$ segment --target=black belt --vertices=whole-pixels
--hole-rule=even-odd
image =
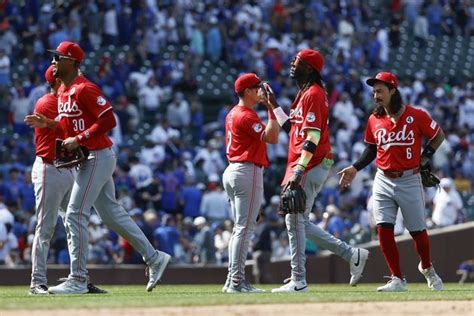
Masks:
[[[398,178],[402,177],[405,174],[415,174],[419,173],[419,168],[415,168],[417,169],[413,169],[402,171],[397,171],[381,170],[383,174],[387,177],[395,179]]]

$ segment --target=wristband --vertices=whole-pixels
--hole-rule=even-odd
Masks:
[[[296,168],[297,169],[293,169],[295,170],[293,171],[295,175],[300,176],[302,176],[304,174],[304,170]]]
[[[431,159],[433,156],[436,150],[432,147],[429,145],[428,145],[423,149],[422,156],[423,156],[429,159]]]
[[[285,123],[289,118],[286,113],[285,113],[281,107],[276,107],[278,108],[273,109],[273,112],[279,125],[282,126],[285,124]]]

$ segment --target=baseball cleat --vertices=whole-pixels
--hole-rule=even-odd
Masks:
[[[418,270],[423,274],[427,281],[428,286],[431,290],[436,291],[442,291],[444,288],[442,280],[437,274],[435,271],[433,266],[429,267],[430,268],[424,269],[422,268],[421,261],[418,266]]]
[[[87,286],[87,282],[82,282],[78,280],[68,278],[66,281],[56,286],[48,288],[48,292],[51,294],[84,294],[88,292]]]
[[[158,260],[154,263],[149,265],[146,269],[146,275],[148,275],[149,279],[149,281],[146,287],[146,291],[150,292],[155,288],[158,281],[160,280],[163,273],[171,258],[172,257],[168,254],[163,252],[158,252]]]
[[[395,276],[391,276],[389,281],[388,281],[386,285],[378,287],[377,290],[379,292],[402,292],[407,291],[407,284],[405,279],[401,279]]]
[[[231,281],[226,291],[226,293],[261,293],[265,292],[265,290],[256,288],[251,285],[248,281],[243,281],[236,285],[232,282]]]
[[[296,281],[285,279],[284,283],[286,283],[284,285],[278,288],[272,289],[272,293],[299,293],[308,292],[308,286],[306,282],[304,281]]]
[[[31,286],[29,293],[29,295],[45,295],[49,294],[48,289],[46,285],[36,285],[32,287]]]
[[[357,286],[356,285],[362,277],[363,272],[369,255],[369,251],[365,249],[359,248],[357,248],[355,253],[352,256],[350,262],[350,272],[351,276],[349,285],[353,286]]]
[[[88,282],[87,287],[88,291],[87,294],[107,294],[108,292],[108,291],[101,289],[90,282]],[[64,282],[69,278],[65,277],[62,277],[58,279],[58,282]]]
[[[91,283],[88,283],[87,286],[88,291],[87,294],[106,294],[109,292],[105,290],[98,287]]]

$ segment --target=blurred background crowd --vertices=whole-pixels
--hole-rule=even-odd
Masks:
[[[294,55],[302,48],[317,48],[326,58],[322,75],[328,92],[331,137],[336,163],[315,204],[311,219],[336,236],[353,244],[369,241],[375,237],[371,212],[371,190],[374,165],[360,172],[350,189],[340,190],[336,172],[355,161],[364,149],[363,136],[366,120],[372,109],[371,90],[364,83],[366,78],[382,70],[392,71],[399,76],[400,90],[405,102],[424,107],[441,125],[448,138],[435,154],[432,165],[442,180],[439,188],[426,191],[427,224],[430,228],[452,225],[474,219],[472,188],[474,176],[474,79],[474,2],[467,0],[259,0],[200,0],[159,0],[18,1],[0,0],[0,264],[18,265],[29,264],[35,224],[34,190],[31,181],[31,167],[35,158],[33,131],[23,124],[23,117],[32,111],[37,99],[48,91],[43,75],[52,58],[46,51],[65,40],[78,42],[87,53],[81,69],[85,76],[97,84],[112,103],[119,123],[111,135],[118,158],[115,180],[118,199],[156,247],[171,254],[175,264],[224,264],[227,260],[227,246],[232,228],[231,210],[221,184],[221,176],[226,164],[223,132],[225,115],[237,101],[232,84],[240,72],[254,72],[272,85],[281,106],[288,110],[297,91],[296,85],[289,77],[289,65]],[[290,255],[283,219],[275,215],[279,202],[279,187],[286,165],[288,136],[282,131],[278,145],[268,145],[271,166],[265,173],[265,198],[250,256],[278,259]],[[131,246],[102,224],[95,213],[90,219],[89,262],[106,264],[141,263],[141,259]],[[68,263],[65,231],[59,219],[49,255],[49,263]],[[320,250],[308,241],[306,252],[312,256]],[[397,234],[405,233],[400,219]],[[260,115],[266,121],[266,110],[262,106]]]

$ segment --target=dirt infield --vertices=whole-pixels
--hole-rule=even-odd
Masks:
[[[237,305],[215,306],[177,307],[149,308],[117,309],[60,310],[39,310],[35,311],[27,310],[1,311],[1,316],[61,316],[65,315],[72,316],[92,315],[96,316],[115,315],[140,315],[140,316],[151,315],[179,316],[204,315],[224,316],[275,315],[383,315],[474,315],[474,301],[409,301],[407,302],[366,302],[344,303],[279,304],[265,305]]]

